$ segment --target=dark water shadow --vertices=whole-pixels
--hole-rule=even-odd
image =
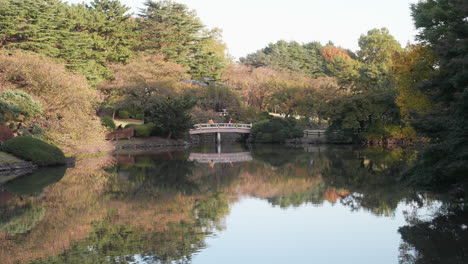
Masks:
[[[38,196],[43,192],[44,188],[61,180],[65,174],[67,167],[63,166],[57,167],[51,167],[41,168],[37,170],[32,173],[15,179],[3,185],[2,188],[6,190],[10,193],[19,196],[23,196],[27,195]]]

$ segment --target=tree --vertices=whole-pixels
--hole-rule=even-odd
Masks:
[[[434,106],[430,101],[427,95],[417,88],[430,78],[435,72],[435,57],[426,45],[410,45],[403,52],[395,54],[392,61],[392,71],[395,78],[395,86],[398,91],[397,104],[399,106],[403,121],[408,125],[410,125],[411,120],[414,120],[415,116],[423,114],[430,110]]]
[[[170,0],[155,1],[149,0],[145,2],[146,8],[142,12],[141,16],[144,18],[140,23],[139,29],[141,32],[139,50],[151,54],[157,53],[164,55],[165,59],[188,67],[191,74],[198,78],[216,78],[220,70],[224,68],[225,56],[224,50],[225,46],[219,41],[219,30],[205,30],[205,27],[197,16],[195,11],[189,10],[187,6]],[[208,48],[216,46],[215,51]]]
[[[317,42],[313,42],[305,44],[300,44],[294,41],[288,42],[281,40],[275,43],[271,43],[266,47],[254,53],[248,55],[244,58],[240,58],[240,62],[246,65],[252,66],[257,68],[262,67],[267,67],[281,71],[290,71],[301,72],[315,77],[324,75],[324,62],[322,57],[320,54],[321,45]]]
[[[278,72],[274,70],[266,68],[254,68],[232,63],[225,71],[223,77],[223,81],[231,86],[239,88],[241,94],[245,99],[248,105],[262,111],[266,110],[267,104],[265,100],[271,92],[270,81],[278,76]]]
[[[436,102],[441,102],[447,105],[456,100],[457,95],[463,92],[467,85],[468,79],[468,70],[466,66],[466,54],[468,54],[467,36],[468,34],[466,27],[467,21],[468,7],[465,1],[461,0],[427,0],[411,5],[411,9],[416,28],[420,30],[417,37],[421,42],[426,43],[431,51],[436,55],[437,59],[438,72],[427,85],[423,86],[425,93],[430,95],[432,100]]]
[[[389,30],[385,28],[379,29],[373,29],[368,31],[367,35],[361,35],[358,42],[360,49],[357,53],[359,60],[365,63],[372,64],[376,64],[389,65],[389,64],[394,53],[402,50],[401,46],[389,32]]]
[[[0,5],[0,47],[11,50],[16,49],[26,50],[42,54],[66,62],[69,69],[84,74],[94,85],[104,78],[109,77],[110,73],[107,69],[105,64],[109,62],[126,62],[132,54],[133,40],[133,30],[135,23],[129,22],[129,15],[125,14],[129,9],[115,0],[96,0],[89,5],[80,4],[71,6],[59,0],[47,0],[43,1],[27,0],[5,0],[4,4]]]
[[[333,46],[326,46],[320,50],[320,53],[324,60],[328,62],[336,62],[334,61],[340,58],[344,60],[348,61],[352,60],[347,51],[341,48]]]
[[[389,137],[400,137],[400,118],[399,109],[395,102],[397,94],[394,83],[394,77],[391,71],[391,60],[396,53],[401,51],[400,44],[391,36],[386,28],[369,30],[366,35],[361,35],[359,42],[360,49],[357,53],[357,61],[352,60],[350,56],[346,58],[344,51],[330,49],[329,53],[342,55],[333,57],[334,61],[330,61],[328,65],[329,69],[338,79],[338,83],[344,91],[331,101],[325,112],[330,119],[331,123],[329,131],[338,130],[345,131],[344,141],[357,140],[354,130],[366,131],[362,136],[366,139],[371,140],[375,139],[384,140]]]
[[[99,85],[100,90],[106,95],[105,105],[116,110],[127,110],[134,117],[139,114],[143,114],[156,100],[177,94],[181,92],[187,84],[182,81],[189,78],[185,70],[181,65],[171,62],[165,61],[161,55],[151,55],[149,56],[142,56],[136,57],[126,65],[116,64],[109,65],[109,68],[113,71],[114,75],[112,79]]]
[[[197,89],[198,105],[203,109],[207,110],[211,110],[215,112],[221,112],[225,109],[232,114],[239,114],[241,110],[241,99],[239,94],[236,90],[229,86],[225,85],[221,83],[210,83],[209,85],[204,87],[200,87]]]
[[[302,137],[303,135],[303,131],[296,127],[296,121],[292,118],[285,119],[276,117],[269,116],[269,118],[258,122],[253,125],[251,133],[251,141],[259,143],[280,143],[285,141],[286,139]]]
[[[127,63],[133,54],[132,50],[136,44],[134,30],[136,30],[136,23],[132,23],[130,20],[131,16],[128,12],[130,8],[120,3],[120,0],[95,0],[86,6],[91,13],[96,13],[95,19],[88,30],[89,33],[96,33],[100,38],[101,43],[95,46],[96,49],[106,54],[106,62],[118,62]]]
[[[465,1],[457,0],[430,0],[411,5],[412,15],[416,26],[420,31],[418,38],[427,44],[428,48],[436,57],[434,74],[424,83],[420,87],[423,91],[437,107],[416,119],[413,123],[416,131],[430,138],[433,143],[421,154],[414,167],[405,174],[406,179],[411,183],[428,187],[439,187],[445,185],[466,183],[468,167],[468,139],[466,131],[468,131],[468,69],[466,61],[468,54],[468,34],[467,25],[468,7]]]
[[[189,97],[185,96],[176,96],[156,101],[145,113],[145,123],[155,123],[162,131],[162,133],[166,134],[168,138],[173,138],[177,139],[185,136],[189,129],[193,127],[193,122],[191,117],[188,113],[189,110],[193,108],[196,103],[196,101]]]

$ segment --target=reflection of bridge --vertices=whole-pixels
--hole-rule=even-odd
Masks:
[[[239,162],[252,161],[253,159],[250,153],[251,152],[238,152],[234,153],[190,153],[189,160],[191,161],[195,161],[201,163],[234,163]]]
[[[221,133],[236,133],[249,134],[251,130],[252,126],[252,124],[229,123],[214,123],[212,124],[198,124],[194,125],[194,128],[189,131],[190,135],[204,134],[209,133],[216,133],[218,142],[222,141],[221,140]]]

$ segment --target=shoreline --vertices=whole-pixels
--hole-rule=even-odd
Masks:
[[[31,173],[39,167],[31,162],[25,161],[19,161],[17,162],[16,162],[0,164],[0,184],[2,184],[17,178]]]

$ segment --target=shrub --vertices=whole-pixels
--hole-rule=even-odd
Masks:
[[[154,130],[156,126],[156,125],[152,123],[150,123],[143,125],[139,125],[133,126],[135,130],[135,137],[148,137],[154,135],[153,129]]]
[[[14,155],[25,160],[30,161],[36,164],[41,166],[54,165],[61,165],[65,164],[65,157],[63,153],[60,149],[56,147],[46,143],[39,139],[31,137],[25,136],[20,136],[11,139],[7,141],[1,146],[1,150]]]
[[[32,128],[32,129],[31,133],[36,136],[40,136],[43,135],[43,130],[41,126],[37,124],[34,124]]]
[[[122,119],[126,119],[130,118],[129,112],[124,110],[120,110],[118,113],[118,117]]]
[[[113,131],[114,130],[116,126],[115,123],[111,117],[107,116],[103,116],[102,118],[101,116],[101,122],[102,126],[106,127],[109,131]]]
[[[189,129],[193,127],[193,121],[191,116],[188,112],[195,106],[196,102],[194,99],[187,95],[183,96],[179,96],[163,99],[155,102],[145,113],[145,122],[158,124],[161,129],[161,132],[169,138],[178,139],[183,137],[188,134]]]
[[[135,119],[142,120],[144,119],[144,114],[143,113],[139,113],[135,115]]]
[[[159,136],[163,136],[165,135],[161,127],[156,125],[153,123],[149,123],[147,124],[142,125],[132,124],[128,124],[124,127],[126,128],[133,127],[135,130],[135,137],[140,137]]]
[[[42,113],[42,105],[38,102],[33,99],[29,94],[20,90],[8,90],[0,94],[0,99],[9,104],[12,108],[17,107],[20,113],[21,114],[28,118],[34,118]]]
[[[303,135],[303,131],[296,127],[296,122],[291,119],[286,119],[274,117],[268,119],[259,121],[260,122],[255,123],[252,129],[251,138],[252,142],[265,143],[280,143],[285,141],[286,139],[302,137]]]
[[[43,128],[44,136],[47,140],[53,142],[69,152],[76,151],[84,146],[104,141],[102,134],[102,127],[95,117],[95,107],[99,100],[98,91],[90,88],[85,78],[81,76],[67,72],[64,65],[42,56],[15,51],[11,56],[0,51],[0,91],[18,89],[29,94],[42,105],[42,115],[36,117],[35,122]]]

